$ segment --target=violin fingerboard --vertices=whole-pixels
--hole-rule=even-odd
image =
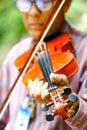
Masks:
[[[49,83],[50,87],[54,87],[54,85],[52,81],[50,79],[50,77],[49,77],[52,72],[53,69],[52,68],[50,57],[48,52],[47,51],[43,51],[45,52],[41,52],[38,56],[37,59],[39,64],[44,77],[47,82]]]

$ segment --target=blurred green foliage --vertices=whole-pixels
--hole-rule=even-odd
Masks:
[[[25,29],[22,21],[20,12],[17,9],[13,1],[11,0],[0,0],[0,64],[6,56],[6,55],[10,48],[24,36],[28,33],[26,31]],[[72,26],[76,27],[78,30],[87,31],[87,23],[82,23],[81,20],[81,16],[86,12],[87,14],[87,0],[72,0],[72,4],[70,8],[68,13],[66,14],[66,18],[69,23],[73,25]],[[6,53],[3,53],[4,52]]]
[[[0,45],[3,44],[7,44],[9,43],[14,44],[14,42],[18,41],[18,40],[20,37],[21,36],[25,33],[25,29],[22,22],[20,13],[19,12],[16,8],[16,7],[12,0],[0,0]]]
[[[10,49],[15,43],[19,41],[21,37],[27,33],[25,29],[22,21],[20,12],[17,9],[13,1],[14,0],[0,0],[0,65],[1,63],[4,59],[6,56],[6,55]]]
[[[86,32],[87,32],[87,0],[72,0],[72,3],[67,14],[66,13],[66,18],[67,20],[71,25],[79,30]],[[83,15],[86,14],[85,17],[85,19],[83,19]]]

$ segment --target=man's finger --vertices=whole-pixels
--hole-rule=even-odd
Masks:
[[[66,76],[62,74],[57,74],[51,73],[50,76],[51,81],[52,81],[57,84],[62,85],[68,85],[68,80]]]

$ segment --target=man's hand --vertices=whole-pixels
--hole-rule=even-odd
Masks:
[[[30,95],[35,101],[41,104],[44,103],[48,103],[50,100],[50,95],[48,91],[48,84],[46,81],[44,84],[43,80],[39,80],[38,78],[33,81],[30,79],[28,80],[28,84],[27,88]]]
[[[57,84],[62,86],[65,85],[67,86],[68,84],[68,80],[66,76],[62,74],[59,74],[51,73],[50,77],[51,81],[52,81]]]
[[[38,78],[33,81],[30,79],[28,80],[28,84],[27,88],[29,93],[31,97],[39,103],[42,104],[43,103],[47,103],[51,101],[50,95],[48,91],[48,88],[49,86],[47,82],[43,83],[45,82],[43,80],[39,80]],[[68,81],[66,76],[65,75],[51,74],[50,77],[51,80],[60,86],[62,86],[59,88],[63,88],[61,87],[68,85]]]

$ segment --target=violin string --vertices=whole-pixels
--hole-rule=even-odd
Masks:
[[[39,50],[40,49],[42,53],[43,51],[43,53],[39,55],[38,53],[39,58],[38,56],[39,60],[39,62],[42,69],[42,71],[46,81],[48,81],[49,84],[52,89],[51,88],[53,95],[56,95],[57,93],[57,91],[56,91],[54,83],[50,80],[50,77],[49,77],[52,72],[53,71],[51,62],[49,52],[47,50],[46,44],[44,43],[40,46]]]
[[[41,69],[44,77],[47,82],[51,85],[51,80],[50,82],[49,74],[51,73],[49,69],[48,60],[45,59],[47,58],[45,54],[46,54],[46,52],[42,52],[42,53],[38,55],[37,59]]]
[[[50,74],[52,70],[48,68],[50,68],[50,66],[48,66],[49,62],[48,63],[49,59],[48,61],[48,55],[46,55],[47,50],[46,45],[47,44],[41,43],[43,44],[39,47],[40,53],[38,53],[38,58],[37,59],[39,63],[42,70],[44,76],[47,81],[47,77],[49,77],[49,73]]]
[[[43,48],[44,53],[45,51],[43,58],[45,65],[49,68],[47,69],[49,72],[48,71],[49,75],[52,71],[52,67],[50,58],[49,53],[47,50],[46,44],[44,42],[41,47],[41,50]],[[45,60],[46,60],[46,61],[45,62]],[[47,63],[47,64],[46,65],[46,63]]]
[[[47,67],[48,75],[51,76],[50,75],[53,71],[52,65],[49,53],[47,50],[46,44],[44,44],[44,48],[46,52],[45,55],[44,60],[45,64]],[[54,88],[54,84],[50,79],[50,77],[49,77],[48,77],[51,83],[51,86],[49,87]]]

